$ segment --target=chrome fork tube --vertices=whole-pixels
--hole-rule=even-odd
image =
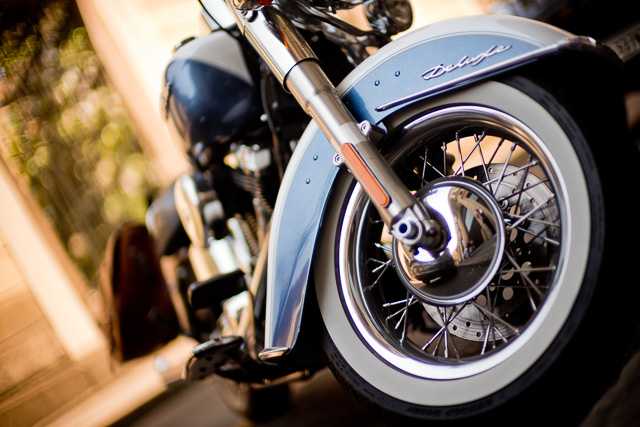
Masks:
[[[432,250],[441,244],[441,233],[437,223],[430,220],[427,211],[413,196],[393,171],[368,137],[372,125],[368,122],[358,123],[344,105],[335,88],[321,68],[313,51],[278,6],[274,5],[253,11],[236,11],[236,19],[246,38],[254,47],[286,89],[290,91],[305,111],[318,125],[344,163],[362,186],[374,204],[393,235],[410,248],[423,247]],[[230,8],[234,10],[232,0],[226,0]]]

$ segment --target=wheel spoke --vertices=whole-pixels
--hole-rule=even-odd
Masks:
[[[492,164],[499,151],[506,139],[502,138],[497,145],[491,157],[487,163],[485,164]]]
[[[434,341],[440,337],[446,328],[445,326],[442,326],[431,338],[428,342],[423,345],[421,349],[425,351],[429,348]]]
[[[478,134],[474,134],[474,140],[475,138],[477,144],[478,150],[481,160],[481,166],[482,164],[485,180],[488,175],[488,171],[486,167],[487,163],[484,160],[484,155],[481,144],[480,143],[485,140],[486,135],[486,131],[483,131],[483,132],[479,139],[477,135]]]
[[[502,202],[507,201],[515,197],[519,197],[522,193],[534,190],[538,185],[543,185],[550,181],[548,180],[550,179],[546,178],[542,180],[531,186],[527,187],[522,190],[504,197],[498,199],[498,202]],[[516,204],[518,204],[517,201]]]
[[[522,199],[522,195],[525,190],[524,190],[530,170],[532,162],[531,161],[531,156],[529,156],[528,161],[528,165],[526,165],[524,169],[526,173],[522,174],[522,178],[520,179],[519,188],[517,192],[518,196],[516,201],[515,204],[519,206],[520,206]]]
[[[486,185],[494,183],[505,177],[517,175],[520,171],[526,170],[527,171],[531,168],[538,165],[540,163],[537,161],[532,161],[521,167],[514,169],[507,173],[504,173],[504,175],[493,179],[489,179],[482,183]],[[515,196],[515,194],[508,196],[509,197]],[[500,202],[504,199],[499,199]],[[526,191],[526,189],[522,191]]]
[[[544,233],[546,233],[546,229],[543,229],[539,231],[540,232],[534,234],[531,230],[519,227],[516,227],[516,229],[532,236],[532,241],[538,239],[555,246],[559,246],[560,244],[559,240],[552,239],[542,235]]]
[[[395,329],[397,330],[400,326],[401,323],[405,324],[402,322],[406,320],[407,307],[406,306],[403,310],[399,320],[396,324],[394,328]]]
[[[484,165],[484,159],[482,154],[482,150],[480,148],[480,144],[483,140],[485,136],[484,132],[479,138],[476,133],[473,135],[475,142],[474,146],[463,160],[460,146],[459,136],[455,136],[458,143],[459,154],[461,160],[461,164],[458,168],[452,175],[458,175],[462,170],[462,176],[465,176],[464,165],[468,160],[476,149],[478,149],[482,160],[482,164]],[[485,172],[486,174],[486,169]]]
[[[447,324],[447,328],[446,326],[443,336],[444,348],[444,357],[447,358],[449,357],[449,350],[448,345],[450,337],[449,327],[448,326],[450,323],[447,319],[447,313],[445,309],[444,311],[444,317],[443,321]]]
[[[497,333],[502,341],[507,344],[508,340],[500,331],[495,325],[494,323],[492,326],[491,332],[492,330],[492,334],[496,334]],[[493,340],[494,342],[496,341],[495,336]]]
[[[438,176],[443,177],[445,176],[442,172],[435,167],[432,163],[428,161],[426,157],[423,158],[421,157],[424,161],[421,179],[424,184],[427,184],[428,182],[425,177],[426,177],[426,173],[427,167],[434,171]]]
[[[486,351],[488,342],[489,340],[489,336],[492,326],[492,320],[489,320],[489,322],[485,330],[484,338],[482,346],[480,353],[482,355],[484,355]],[[495,347],[495,341],[493,341],[494,343],[494,349]]]
[[[460,138],[457,132],[456,134],[456,140],[460,162],[460,166],[454,175],[458,175],[459,171],[461,171],[462,176],[465,176],[465,172],[464,165],[465,160],[463,159],[461,145]]]
[[[512,156],[518,144],[514,143],[513,143],[507,159],[504,163],[504,165],[497,184],[494,194],[495,195],[502,182],[505,177],[506,171]]]
[[[371,258],[367,261],[378,264],[376,267],[371,270],[371,274],[379,273],[375,280],[371,284],[364,289],[371,290],[375,288],[378,284],[383,276],[388,271],[389,267],[393,265],[392,258],[384,262],[373,258]]]
[[[523,222],[529,219],[535,221],[544,223],[544,222],[531,217],[540,210],[555,199],[555,194],[547,200],[522,216],[519,217],[516,222],[510,225],[509,228],[515,228]]]
[[[409,307],[415,300],[417,303],[417,299],[416,301],[413,296],[409,297],[409,293],[407,291],[407,296],[408,296],[405,307],[405,315],[404,313],[403,316],[403,320],[404,318],[402,333],[400,341],[402,343],[406,342],[405,341],[407,336],[408,326],[408,315],[406,315],[407,312],[408,314]],[[397,328],[399,326],[396,326],[396,330]]]
[[[519,329],[500,317],[495,315],[494,313],[481,306],[474,302],[473,301],[472,305],[482,312],[485,316],[502,324],[512,330],[515,334],[519,334]]]
[[[559,228],[558,222],[547,221],[535,218],[530,218],[535,212],[544,206],[540,205],[535,210],[531,211],[524,215],[510,214],[506,214],[511,218],[518,220],[509,226],[512,228],[517,228],[521,223],[527,220],[532,223],[535,223],[549,227]],[[549,199],[547,203],[551,201],[553,199]]]
[[[410,306],[418,302],[417,301],[412,295],[409,299],[409,297],[405,300],[389,304],[384,304],[383,307],[390,307],[391,305],[395,305],[401,303],[405,303],[406,305],[400,309],[386,317],[386,320],[391,320],[391,319],[399,314],[401,315],[401,321]],[[397,325],[396,328],[397,330]]]
[[[455,319],[460,313],[469,303],[465,303],[462,308],[455,313],[453,317],[448,318],[446,308],[442,308],[441,312],[439,307],[437,310],[438,314],[443,324],[442,326],[433,336],[427,343],[422,346],[422,350],[425,350],[430,347],[433,342],[437,339],[443,339],[440,337],[448,335],[448,327]],[[440,342],[436,346],[437,349],[439,346]]]
[[[380,243],[375,243],[374,246],[388,253],[391,253],[392,251],[392,250],[391,246],[382,244]]]
[[[447,146],[446,142],[444,142],[442,143],[443,149],[442,148],[443,154],[443,169],[442,176],[446,176],[447,174]]]
[[[512,255],[505,251],[505,255],[513,266],[516,267],[511,271],[518,272],[520,276],[529,286],[532,289],[540,296],[544,296],[541,290],[530,280],[528,276],[523,273],[523,270],[516,260]],[[534,309],[535,311],[535,306]]]

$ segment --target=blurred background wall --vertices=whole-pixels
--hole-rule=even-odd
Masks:
[[[110,359],[108,346],[100,330],[102,307],[96,288],[104,248],[113,229],[122,223],[142,220],[149,197],[162,180],[155,177],[171,175],[140,147],[141,138],[125,102],[108,78],[101,61],[95,53],[75,1],[68,0],[2,1],[0,5],[0,236],[0,425],[30,425],[55,418],[120,375]]]
[[[93,50],[74,1],[45,1],[0,2],[0,198],[2,205],[0,212],[0,425],[29,425],[55,415],[78,402],[112,378],[107,344],[99,329],[99,312],[91,309],[94,299],[97,276],[104,248],[111,231],[119,222],[140,219],[144,213],[152,176],[121,97],[108,84],[100,61]]]

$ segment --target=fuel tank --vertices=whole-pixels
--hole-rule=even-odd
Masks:
[[[162,102],[163,112],[170,126],[174,128],[187,151],[197,156],[203,147],[211,148],[209,156],[220,159],[226,154],[228,144],[260,127],[262,111],[259,88],[252,78],[239,43],[225,31],[216,31],[206,36],[185,41],[178,47],[166,68],[165,75],[165,86]]]

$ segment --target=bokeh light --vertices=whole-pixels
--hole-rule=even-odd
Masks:
[[[48,218],[68,253],[93,287],[107,241],[112,230],[125,222],[142,220],[151,194],[155,187],[146,156],[141,151],[122,99],[110,86],[98,58],[93,50],[75,3],[68,0],[13,2],[0,8],[0,133],[0,153],[13,172],[30,192]]]

